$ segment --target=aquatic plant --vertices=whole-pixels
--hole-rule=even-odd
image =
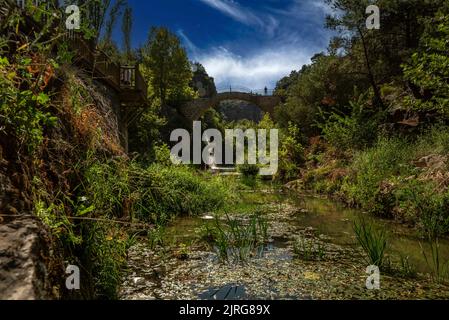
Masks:
[[[253,214],[248,221],[231,218],[227,213],[223,222],[217,217],[213,226],[204,226],[202,233],[202,239],[208,239],[213,244],[221,261],[231,261],[244,262],[249,258],[256,248],[264,244],[268,238],[268,231],[269,225],[266,219],[261,214]]]
[[[300,237],[296,239],[296,240],[293,246],[294,253],[297,257],[307,261],[323,260],[325,256],[325,250],[324,246],[321,242],[317,241],[315,242],[311,239],[307,239]]]
[[[151,249],[155,249],[158,246],[162,246],[164,245],[165,233],[165,227],[161,225],[157,225],[154,229],[148,231],[147,236],[148,240],[148,244]]]
[[[367,259],[369,263],[376,266],[380,268],[383,266],[385,254],[387,247],[388,243],[387,238],[387,233],[385,229],[381,228],[377,228],[372,221],[362,218],[355,221],[353,227],[358,242],[362,247],[366,254],[368,259]]]
[[[399,272],[402,275],[408,277],[415,277],[417,274],[415,267],[411,264],[409,257],[410,256],[405,256],[401,255],[400,257]]]
[[[423,248],[422,244],[420,244],[423,256],[424,256],[427,265],[431,272],[432,279],[436,282],[439,283],[447,281],[449,278],[449,261],[444,261],[441,256],[439,241],[438,237],[433,237],[429,236],[427,241],[430,247],[431,256],[429,257]]]

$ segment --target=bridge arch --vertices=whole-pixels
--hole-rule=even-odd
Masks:
[[[180,112],[188,119],[192,121],[200,119],[208,110],[213,108],[216,109],[222,101],[231,100],[238,100],[245,101],[257,106],[266,113],[273,115],[275,107],[281,102],[281,98],[274,96],[267,96],[241,92],[221,92],[210,98],[201,98],[191,101],[180,108]]]

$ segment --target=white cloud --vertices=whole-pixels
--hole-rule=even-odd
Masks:
[[[197,57],[197,60],[204,65],[209,75],[215,78],[217,88],[226,88],[230,85],[234,86],[243,86],[255,90],[261,89],[266,86],[271,89],[275,86],[276,82],[283,77],[290,74],[291,71],[299,69],[303,65],[309,63],[311,54],[304,52],[299,52],[294,49],[289,48],[275,50],[269,49],[247,57],[242,57],[234,54],[223,48],[218,48],[207,54]]]
[[[240,42],[243,48],[248,47],[248,43],[238,39],[227,43],[227,47],[212,48],[206,51],[198,49],[181,30],[179,33],[189,51],[191,58],[203,64],[208,72],[215,80],[217,87],[242,86],[256,90],[266,87],[273,88],[278,80],[288,75],[294,70],[298,70],[304,65],[310,63],[310,59],[315,53],[325,50],[330,38],[330,32],[324,29],[324,15],[331,13],[331,8],[325,4],[324,0],[293,0],[282,9],[265,6],[256,11],[242,6],[237,2],[232,0],[199,0],[211,7],[242,23],[253,27],[260,32],[262,42],[252,41],[253,47],[242,56],[238,55],[227,49],[228,48],[238,48]],[[239,53],[246,51],[240,47]]]

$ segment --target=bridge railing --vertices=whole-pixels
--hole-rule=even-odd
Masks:
[[[221,87],[217,88],[217,92],[220,93],[224,93],[241,92],[255,95],[266,96],[273,96],[275,90],[266,88],[260,89],[251,89],[246,87],[240,86],[234,86],[230,85],[232,86]]]

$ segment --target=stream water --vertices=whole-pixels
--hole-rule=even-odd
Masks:
[[[201,239],[199,231],[203,225],[211,222],[200,217],[179,217],[164,231],[164,245],[151,249],[146,238],[142,238],[129,252],[128,268],[122,286],[120,295],[122,299],[293,299],[408,299],[449,298],[449,286],[429,280],[432,271],[431,250],[419,237],[416,230],[394,222],[375,219],[374,223],[388,231],[389,247],[386,255],[392,262],[391,271],[381,273],[381,290],[370,290],[366,289],[366,269],[369,265],[365,255],[357,243],[353,227],[354,222],[362,212],[345,207],[328,199],[308,195],[288,194],[272,190],[259,190],[241,193],[242,204],[233,217],[245,219],[244,208],[262,210],[269,223],[269,242],[257,249],[255,254],[245,262],[221,262],[214,248]],[[321,259],[306,259],[295,254],[294,245],[298,237],[319,245],[322,255]],[[440,243],[440,260],[449,261],[449,241],[443,239]],[[424,258],[423,251],[427,253],[429,262]],[[400,261],[409,261],[405,265]]]

